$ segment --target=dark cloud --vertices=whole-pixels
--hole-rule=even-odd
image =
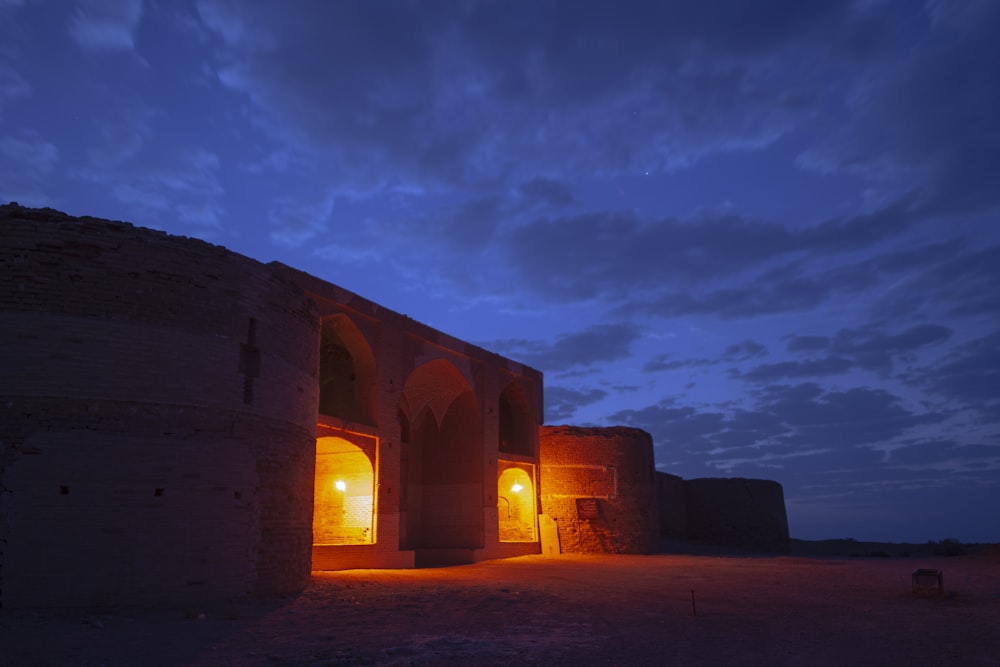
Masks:
[[[521,276],[524,287],[556,300],[627,296],[635,291],[659,294],[648,301],[636,299],[626,308],[634,312],[645,310],[659,315],[712,314],[734,317],[815,307],[830,297],[838,285],[821,274],[809,274],[800,261],[773,268],[768,262],[800,253],[835,254],[861,249],[907,230],[910,224],[899,203],[872,213],[841,220],[829,220],[819,225],[798,230],[781,225],[732,216],[700,218],[686,221],[671,219],[643,223],[632,212],[589,213],[557,218],[543,218],[517,227],[504,238],[511,267]],[[759,273],[746,287],[723,287],[693,293],[671,289],[701,284],[708,285],[755,268]]]
[[[646,373],[665,371],[671,371],[689,368],[694,368],[715,365],[721,361],[701,357],[697,358],[673,359],[669,353],[658,355],[646,362],[643,366],[642,371]]]
[[[608,171],[686,163],[712,151],[766,144],[783,134],[807,108],[821,105],[815,69],[827,69],[822,58],[773,58],[776,51],[792,54],[817,52],[816,43],[844,42],[854,51],[861,31],[849,27],[857,21],[872,35],[875,20],[834,5],[808,6],[777,0],[747,6],[737,1],[698,10],[684,3],[634,2],[625,10],[599,2],[524,3],[515,12],[501,3],[468,2],[459,10],[449,3],[392,4],[315,2],[291,12],[267,2],[199,1],[199,19],[224,45],[216,64],[221,82],[245,95],[277,125],[297,127],[307,139],[335,151],[349,178],[408,177],[418,174],[452,183],[507,177],[520,167],[506,156],[516,155],[548,172],[568,169]]]
[[[768,355],[767,354],[767,349],[765,345],[753,340],[748,339],[741,342],[729,345],[724,351],[722,355],[722,360],[730,362],[743,361]]]
[[[810,378],[844,374],[854,366],[851,360],[841,357],[827,357],[819,359],[803,361],[790,361],[759,365],[747,371],[736,369],[730,370],[730,376],[735,378],[753,382],[772,382],[785,379]]]
[[[607,392],[597,389],[580,390],[550,385],[545,387],[545,419],[548,424],[559,423],[572,418],[576,411],[581,407],[595,403],[607,397]]]
[[[589,366],[599,362],[610,362],[628,358],[632,343],[641,336],[641,330],[630,322],[617,324],[599,324],[577,332],[559,336],[551,343],[547,342],[511,339],[494,341],[489,344],[490,348],[504,353],[543,371],[554,372]]]
[[[904,376],[909,383],[950,399],[962,402],[978,408],[995,410],[1000,398],[1000,330],[956,346],[935,366],[912,371]]]
[[[932,412],[917,413],[904,407],[896,396],[885,390],[866,387],[856,387],[845,391],[828,391],[811,400],[803,400],[795,387],[786,395],[771,394],[770,400],[757,406],[778,416],[795,431],[795,439],[806,445],[828,446],[837,448],[888,441],[917,426],[940,423],[946,416]]]
[[[676,358],[670,353],[662,353],[652,358],[643,365],[642,372],[647,373],[677,370],[710,366],[726,363],[739,362],[767,355],[767,348],[763,344],[750,339],[728,345],[718,358],[711,359],[703,357],[691,358]]]
[[[852,329],[842,329],[833,337],[830,347],[831,352],[851,358],[860,367],[866,370],[886,372],[891,371],[894,357],[910,353],[922,348],[943,343],[949,339],[953,333],[951,329],[941,325],[924,324],[914,326],[899,334],[891,335],[876,330]]]
[[[809,335],[791,335],[786,338],[787,342],[787,350],[793,352],[813,352],[827,349],[830,343],[829,338],[825,336]]]
[[[1000,46],[994,36],[1000,9],[995,3],[979,2],[935,3],[927,15],[918,17],[922,38],[899,44],[897,56],[868,68],[868,76],[857,79],[848,121],[810,158],[831,167],[858,170],[889,189],[910,188],[914,182],[922,183],[924,205],[929,212],[967,212],[996,206],[1000,201],[997,189],[990,184],[996,166],[1000,161],[1000,126],[994,121],[1000,114],[1000,91],[992,82],[1000,60]],[[954,20],[961,13],[941,9],[948,4],[964,8],[964,16],[976,15],[976,20]]]

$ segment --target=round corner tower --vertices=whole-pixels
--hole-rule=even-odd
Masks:
[[[318,323],[303,291],[261,263],[204,242],[118,223],[10,206],[0,207],[0,532],[0,602],[4,607],[157,604],[258,594],[286,594],[303,589],[310,577],[312,486],[314,469]]]
[[[627,427],[594,428],[570,426],[542,426],[540,432],[541,499],[542,511],[557,522],[561,550],[568,552],[595,553],[651,553],[658,550],[659,523],[652,437],[644,431]]]

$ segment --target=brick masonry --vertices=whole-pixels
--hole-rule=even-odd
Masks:
[[[646,554],[657,550],[661,523],[692,534],[733,536],[741,520],[755,532],[774,527],[757,516],[778,517],[774,487],[742,484],[761,512],[699,525],[692,516],[723,516],[727,504],[711,497],[738,487],[670,481],[655,475],[650,434],[631,428],[542,427],[542,375],[538,371],[449,336],[338,287],[279,263],[265,264],[201,241],[115,222],[11,205],[0,206],[0,591],[2,607],[156,605],[301,591],[312,570],[459,563],[541,552],[535,509],[556,518],[563,551]],[[339,534],[337,515],[346,505],[319,508],[325,536],[313,545],[317,437],[356,458],[366,457],[374,478],[370,496],[351,501],[372,510],[371,524],[352,513]],[[511,489],[499,489],[500,475],[512,469],[536,502],[517,500],[516,523],[510,523]],[[498,503],[507,509],[505,537],[501,542]]]
[[[584,553],[652,553],[659,549],[659,522],[652,440],[649,434],[638,429],[622,427],[588,428],[569,426],[543,426],[540,435],[540,487],[542,511],[556,520],[562,552]]]
[[[310,578],[311,513],[310,496],[315,456],[316,361],[318,328],[314,306],[301,289],[265,265],[210,244],[124,224],[6,206],[0,213],[0,518],[0,601],[4,606],[141,604],[298,591]]]

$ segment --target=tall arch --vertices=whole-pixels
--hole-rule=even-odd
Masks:
[[[434,360],[416,369],[407,380],[400,403],[401,420],[409,425],[407,441],[402,442],[402,483],[401,513],[405,513],[400,538],[400,549],[467,549],[483,547],[483,459],[482,424],[478,401],[474,392],[462,374],[448,361]]]
[[[322,437],[317,440],[317,456],[314,495],[313,544],[318,545],[372,544],[375,540],[374,531],[374,501],[375,479],[373,466],[369,457],[359,447],[341,437]]]
[[[374,356],[364,336],[347,315],[339,314],[323,320],[321,333],[319,378],[320,386],[319,409],[320,414],[338,418],[346,421],[376,426],[377,422],[376,397],[376,374]]]
[[[519,383],[515,380],[509,383],[500,394],[499,403],[499,452],[527,456],[534,456],[537,433],[537,426],[533,421],[528,401]]]
[[[498,496],[499,540],[503,542],[536,542],[535,517],[537,513],[534,487],[531,477],[526,470],[519,467],[508,467],[501,472],[498,479]]]

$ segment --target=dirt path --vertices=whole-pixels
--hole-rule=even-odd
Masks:
[[[17,613],[0,616],[0,663],[15,665],[415,665],[665,665],[952,665],[1000,665],[1000,559],[996,554],[932,559],[820,559],[785,557],[753,558],[690,556],[563,556],[552,560],[537,556],[438,569],[317,573],[310,587],[298,598],[267,604],[248,604],[173,612],[123,612],[102,615]],[[913,596],[909,574],[918,566],[944,569],[946,596]],[[691,590],[695,597],[697,615],[692,615]]]

